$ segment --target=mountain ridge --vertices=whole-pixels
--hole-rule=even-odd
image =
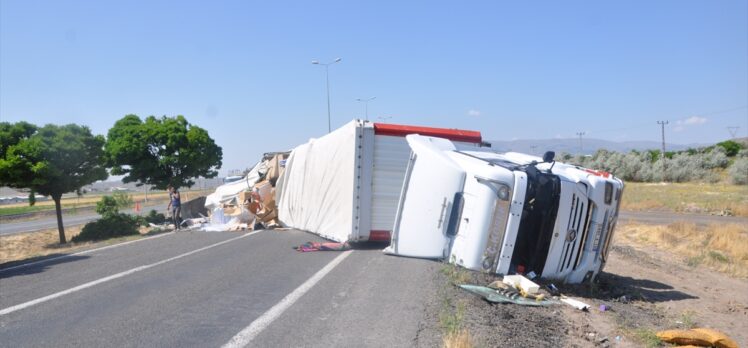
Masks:
[[[597,150],[604,149],[609,151],[622,152],[626,153],[632,150],[642,151],[649,150],[660,150],[662,145],[661,142],[651,141],[632,141],[618,142],[600,139],[590,138],[583,138],[580,152],[580,142],[578,138],[564,138],[560,139],[528,139],[506,140],[486,140],[492,144],[491,148],[496,151],[503,152],[509,151],[520,152],[529,154],[540,155],[546,151],[553,151],[559,154],[563,152],[571,154],[577,154],[581,153],[587,155],[594,154]],[[678,144],[666,143],[666,151],[678,151],[685,150],[689,148],[697,148],[710,146],[715,144]]]

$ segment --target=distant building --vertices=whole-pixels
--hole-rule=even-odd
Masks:
[[[6,196],[4,197],[0,197],[0,205],[14,204],[19,203],[28,203],[28,196]],[[37,202],[50,200],[47,196],[37,195],[36,195],[35,196]]]
[[[125,192],[130,191],[130,189],[126,187],[112,187],[108,190],[111,192]]]

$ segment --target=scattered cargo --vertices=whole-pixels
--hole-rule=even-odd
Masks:
[[[262,159],[242,178],[220,186],[211,194],[206,197],[204,206],[210,212],[210,217],[206,223],[199,227],[206,231],[229,231],[252,230],[256,227],[269,228],[278,226],[275,186],[279,178],[283,173],[285,160],[289,157],[290,152],[274,152],[264,154]]]

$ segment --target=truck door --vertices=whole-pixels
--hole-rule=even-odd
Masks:
[[[390,247],[385,252],[404,256],[428,258],[444,258],[448,253],[451,239],[449,235],[454,235],[457,231],[448,231],[448,225],[454,230],[458,224],[450,224],[451,215],[459,215],[459,209],[453,209],[456,200],[460,204],[459,194],[463,189],[466,173],[460,166],[444,154],[444,151],[453,151],[456,147],[448,140],[439,138],[408,135],[406,139],[411,149],[411,154],[398,205]]]

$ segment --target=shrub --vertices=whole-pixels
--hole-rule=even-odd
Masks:
[[[731,182],[735,184],[744,185],[748,184],[748,157],[742,157],[736,159],[733,164],[729,167],[728,172]]]
[[[146,223],[150,223],[155,224],[157,225],[162,224],[166,221],[166,217],[162,214],[157,212],[157,211],[152,209],[144,218]]]
[[[591,156],[584,156],[562,153],[560,158],[567,163],[597,170],[607,171],[626,181],[641,182],[658,182],[662,181],[679,182],[692,182],[697,181],[711,183],[715,183],[720,181],[722,169],[726,168],[731,182],[737,184],[748,184],[748,149],[735,147],[732,142],[725,142],[710,147],[698,149],[691,149],[679,152],[666,152],[666,159],[660,158],[660,150],[635,151],[633,150],[626,154],[604,150],[598,150]],[[666,168],[663,172],[663,160]],[[733,155],[735,160],[730,161]]]
[[[103,196],[99,202],[97,202],[95,211],[99,214],[104,217],[115,215],[119,213],[119,209],[118,204],[115,198],[111,196]]]
[[[72,238],[72,242],[91,241],[100,240],[117,237],[139,234],[139,227],[141,224],[141,219],[135,216],[119,213],[105,215],[100,219],[96,221],[88,223],[84,226],[80,234]],[[97,213],[98,211],[98,203],[97,205]]]
[[[132,206],[133,205],[133,201],[132,196],[124,192],[115,192],[112,196],[116,202],[118,208],[127,208]]]
[[[702,168],[710,169],[719,168],[726,168],[729,163],[728,155],[722,147],[717,147],[709,152],[705,153],[697,158],[702,161]],[[737,153],[737,151],[734,152]]]
[[[132,206],[133,202],[132,198],[129,194],[122,192],[116,192],[111,196],[103,196],[100,201],[96,205],[96,212],[102,216],[106,216],[118,214],[121,208],[126,208]]]

